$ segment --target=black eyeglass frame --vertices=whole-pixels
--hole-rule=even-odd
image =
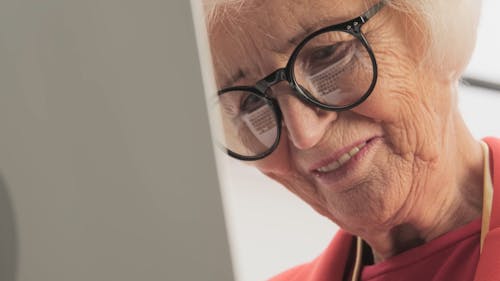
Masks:
[[[345,111],[353,108],[364,102],[371,94],[376,85],[378,76],[378,69],[374,53],[371,47],[361,29],[362,26],[385,6],[384,1],[380,1],[365,12],[360,16],[347,21],[322,28],[308,35],[296,46],[284,68],[279,68],[259,81],[253,86],[237,86],[225,88],[218,91],[218,96],[235,91],[242,91],[251,92],[260,97],[272,108],[276,118],[277,124],[277,136],[273,145],[264,152],[255,156],[246,156],[238,154],[224,147],[228,155],[237,159],[245,161],[253,161],[262,159],[271,154],[276,148],[280,142],[282,118],[282,113],[280,108],[276,99],[266,94],[269,88],[283,81],[287,81],[289,85],[300,99],[321,109],[329,111]],[[359,40],[366,49],[371,59],[373,70],[373,79],[366,93],[355,102],[345,106],[331,106],[321,103],[314,98],[304,89],[298,83],[294,75],[294,64],[303,47],[314,38],[322,34],[333,31],[346,32]]]

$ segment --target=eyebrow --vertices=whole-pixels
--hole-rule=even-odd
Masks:
[[[293,48],[303,40],[307,35],[311,33],[310,29],[314,29],[314,27],[311,27],[306,30],[297,34],[288,40],[284,43],[278,48],[271,48],[272,52],[284,53]],[[242,68],[238,68],[235,72],[230,75],[228,79],[226,79],[222,85],[222,89],[233,87],[237,82],[247,77],[248,75]]]
[[[278,48],[273,48],[272,50],[280,53],[284,53],[288,51],[292,48],[294,48],[308,36],[314,32],[321,29],[332,25],[339,24],[351,19],[351,18],[346,19],[345,17],[329,17],[327,18],[319,19],[307,25],[303,30],[296,33],[293,37],[288,40]]]
[[[321,28],[337,24],[340,24],[346,21],[356,18],[356,17],[351,18],[341,17],[328,17],[315,21],[311,23],[305,28],[301,31],[296,33],[293,37],[289,39],[284,43],[280,44],[280,46],[275,48],[271,48],[272,51],[280,54],[287,53],[290,49],[294,48],[303,40],[309,35],[317,30],[320,30]],[[240,68],[236,72],[232,74],[228,80],[223,85],[222,89],[232,87],[239,81],[243,79],[249,75]]]
[[[241,68],[237,68],[239,69],[233,74],[229,76],[230,78],[225,81],[222,86],[221,89],[229,88],[233,86],[237,82],[245,78],[247,75]]]

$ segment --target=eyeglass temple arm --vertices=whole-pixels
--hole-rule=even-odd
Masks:
[[[385,6],[385,1],[383,0],[376,4],[359,17],[363,23],[364,23],[368,21],[371,18],[379,11]]]

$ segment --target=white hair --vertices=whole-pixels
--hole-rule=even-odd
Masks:
[[[482,0],[382,0],[391,8],[406,15],[404,24],[409,28],[415,28],[422,35],[421,46],[425,51],[421,66],[428,67],[430,63],[434,69],[441,72],[442,78],[458,80],[469,61],[475,41],[478,14]],[[231,18],[236,22],[238,15],[238,11],[249,8],[247,4],[257,0],[241,0],[203,0],[205,9],[206,19],[210,31],[210,26],[216,23],[222,18]]]

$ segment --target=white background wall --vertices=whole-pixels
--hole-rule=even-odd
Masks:
[[[263,280],[289,267],[313,259],[329,242],[337,228],[279,185],[267,179],[257,171],[246,166],[223,155],[219,155],[219,171],[221,175],[222,187],[225,210],[236,275],[239,281],[248,281]],[[485,0],[477,50],[467,73],[474,76],[495,79],[500,83],[500,24],[496,15],[500,9],[500,2],[496,0]],[[461,87],[460,107],[473,134],[478,138],[490,135],[500,136],[500,92],[493,92],[470,87]]]

